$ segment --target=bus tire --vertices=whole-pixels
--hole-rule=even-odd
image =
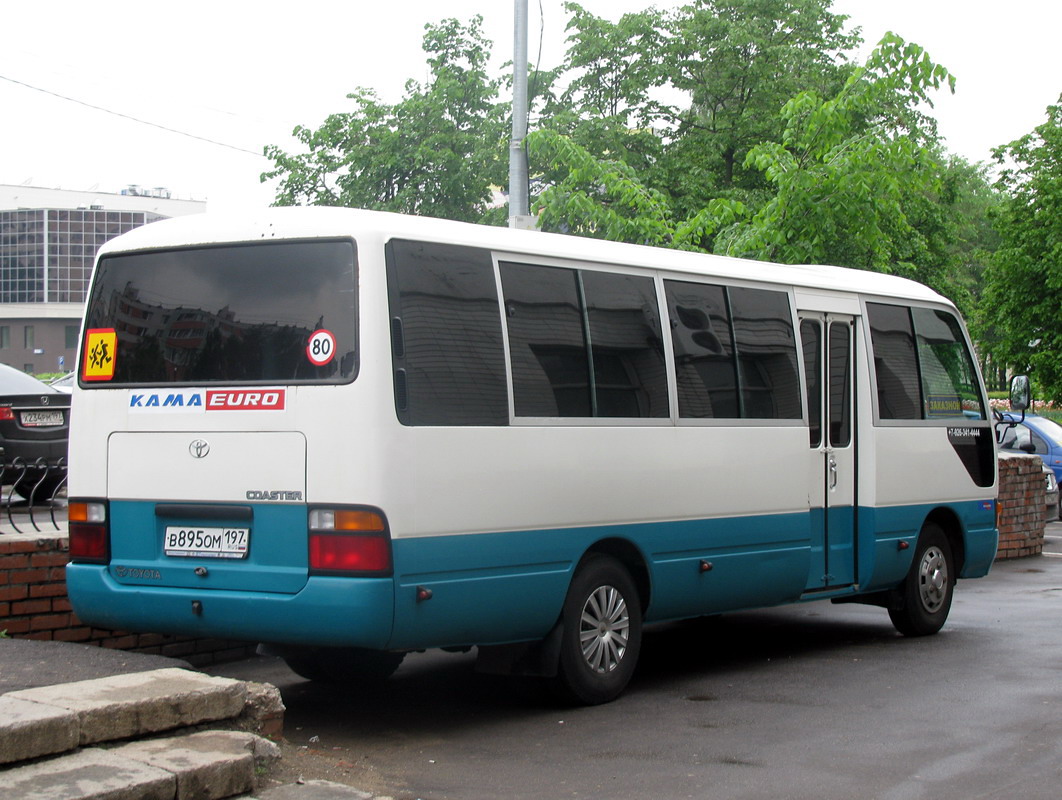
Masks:
[[[369,650],[358,648],[307,648],[303,650],[285,652],[282,657],[290,669],[301,677],[312,681],[338,685],[346,684],[352,681],[383,681],[395,672],[404,658],[405,653]]]
[[[950,543],[939,525],[927,521],[920,533],[915,555],[910,569],[900,590],[901,601],[898,608],[889,608],[890,619],[897,630],[905,636],[922,636],[934,634],[939,631],[947,619],[951,606],[956,576]]]
[[[562,613],[562,631],[557,675],[554,679],[554,689],[563,700],[585,705],[596,705],[614,700],[626,688],[636,667],[642,639],[642,620],[640,600],[634,581],[621,563],[610,556],[593,553],[578,567],[567,592]]]

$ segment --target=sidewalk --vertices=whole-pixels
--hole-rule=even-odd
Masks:
[[[280,749],[270,738],[281,740],[284,708],[278,691],[274,686],[203,675],[180,660],[63,642],[0,639],[0,784],[4,800],[220,800],[231,796],[264,800],[370,800],[373,795],[339,784],[311,781],[294,785],[269,786],[268,769],[280,756]]]

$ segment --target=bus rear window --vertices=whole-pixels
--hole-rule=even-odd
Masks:
[[[104,256],[100,261],[87,304],[82,378],[84,386],[163,384],[350,382],[357,373],[356,322],[356,248],[351,240],[322,240],[162,250]]]

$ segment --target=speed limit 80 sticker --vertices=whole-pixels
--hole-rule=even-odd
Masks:
[[[336,340],[334,334],[326,329],[320,329],[313,332],[308,341],[306,350],[308,359],[316,366],[324,366],[331,362],[335,356],[336,346]]]

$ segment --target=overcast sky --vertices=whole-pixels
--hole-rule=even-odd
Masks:
[[[127,0],[97,2],[4,2],[0,56],[0,183],[114,192],[129,184],[168,187],[176,198],[208,200],[210,210],[271,202],[273,193],[257,179],[271,164],[259,154],[266,143],[295,149],[290,133],[295,124],[316,127],[329,114],[350,108],[345,95],[360,85],[374,89],[387,101],[399,100],[405,79],[427,77],[421,45],[424,23],[450,16],[465,20],[483,14],[487,36],[495,42],[495,66],[512,57],[512,6],[505,0],[389,0],[377,3],[336,0],[262,1],[183,0],[167,4]],[[1062,93],[1061,2],[1048,0],[835,0],[834,12],[848,14],[870,46],[888,29],[920,45],[958,77],[956,95],[939,94],[936,112],[949,149],[974,161],[989,160],[991,148],[1026,134],[1045,119],[1045,108]],[[543,26],[543,66],[555,66],[564,52],[564,0],[529,0],[531,60],[537,59],[540,19]],[[587,10],[616,20],[623,12],[682,6],[681,0],[581,0]]]

